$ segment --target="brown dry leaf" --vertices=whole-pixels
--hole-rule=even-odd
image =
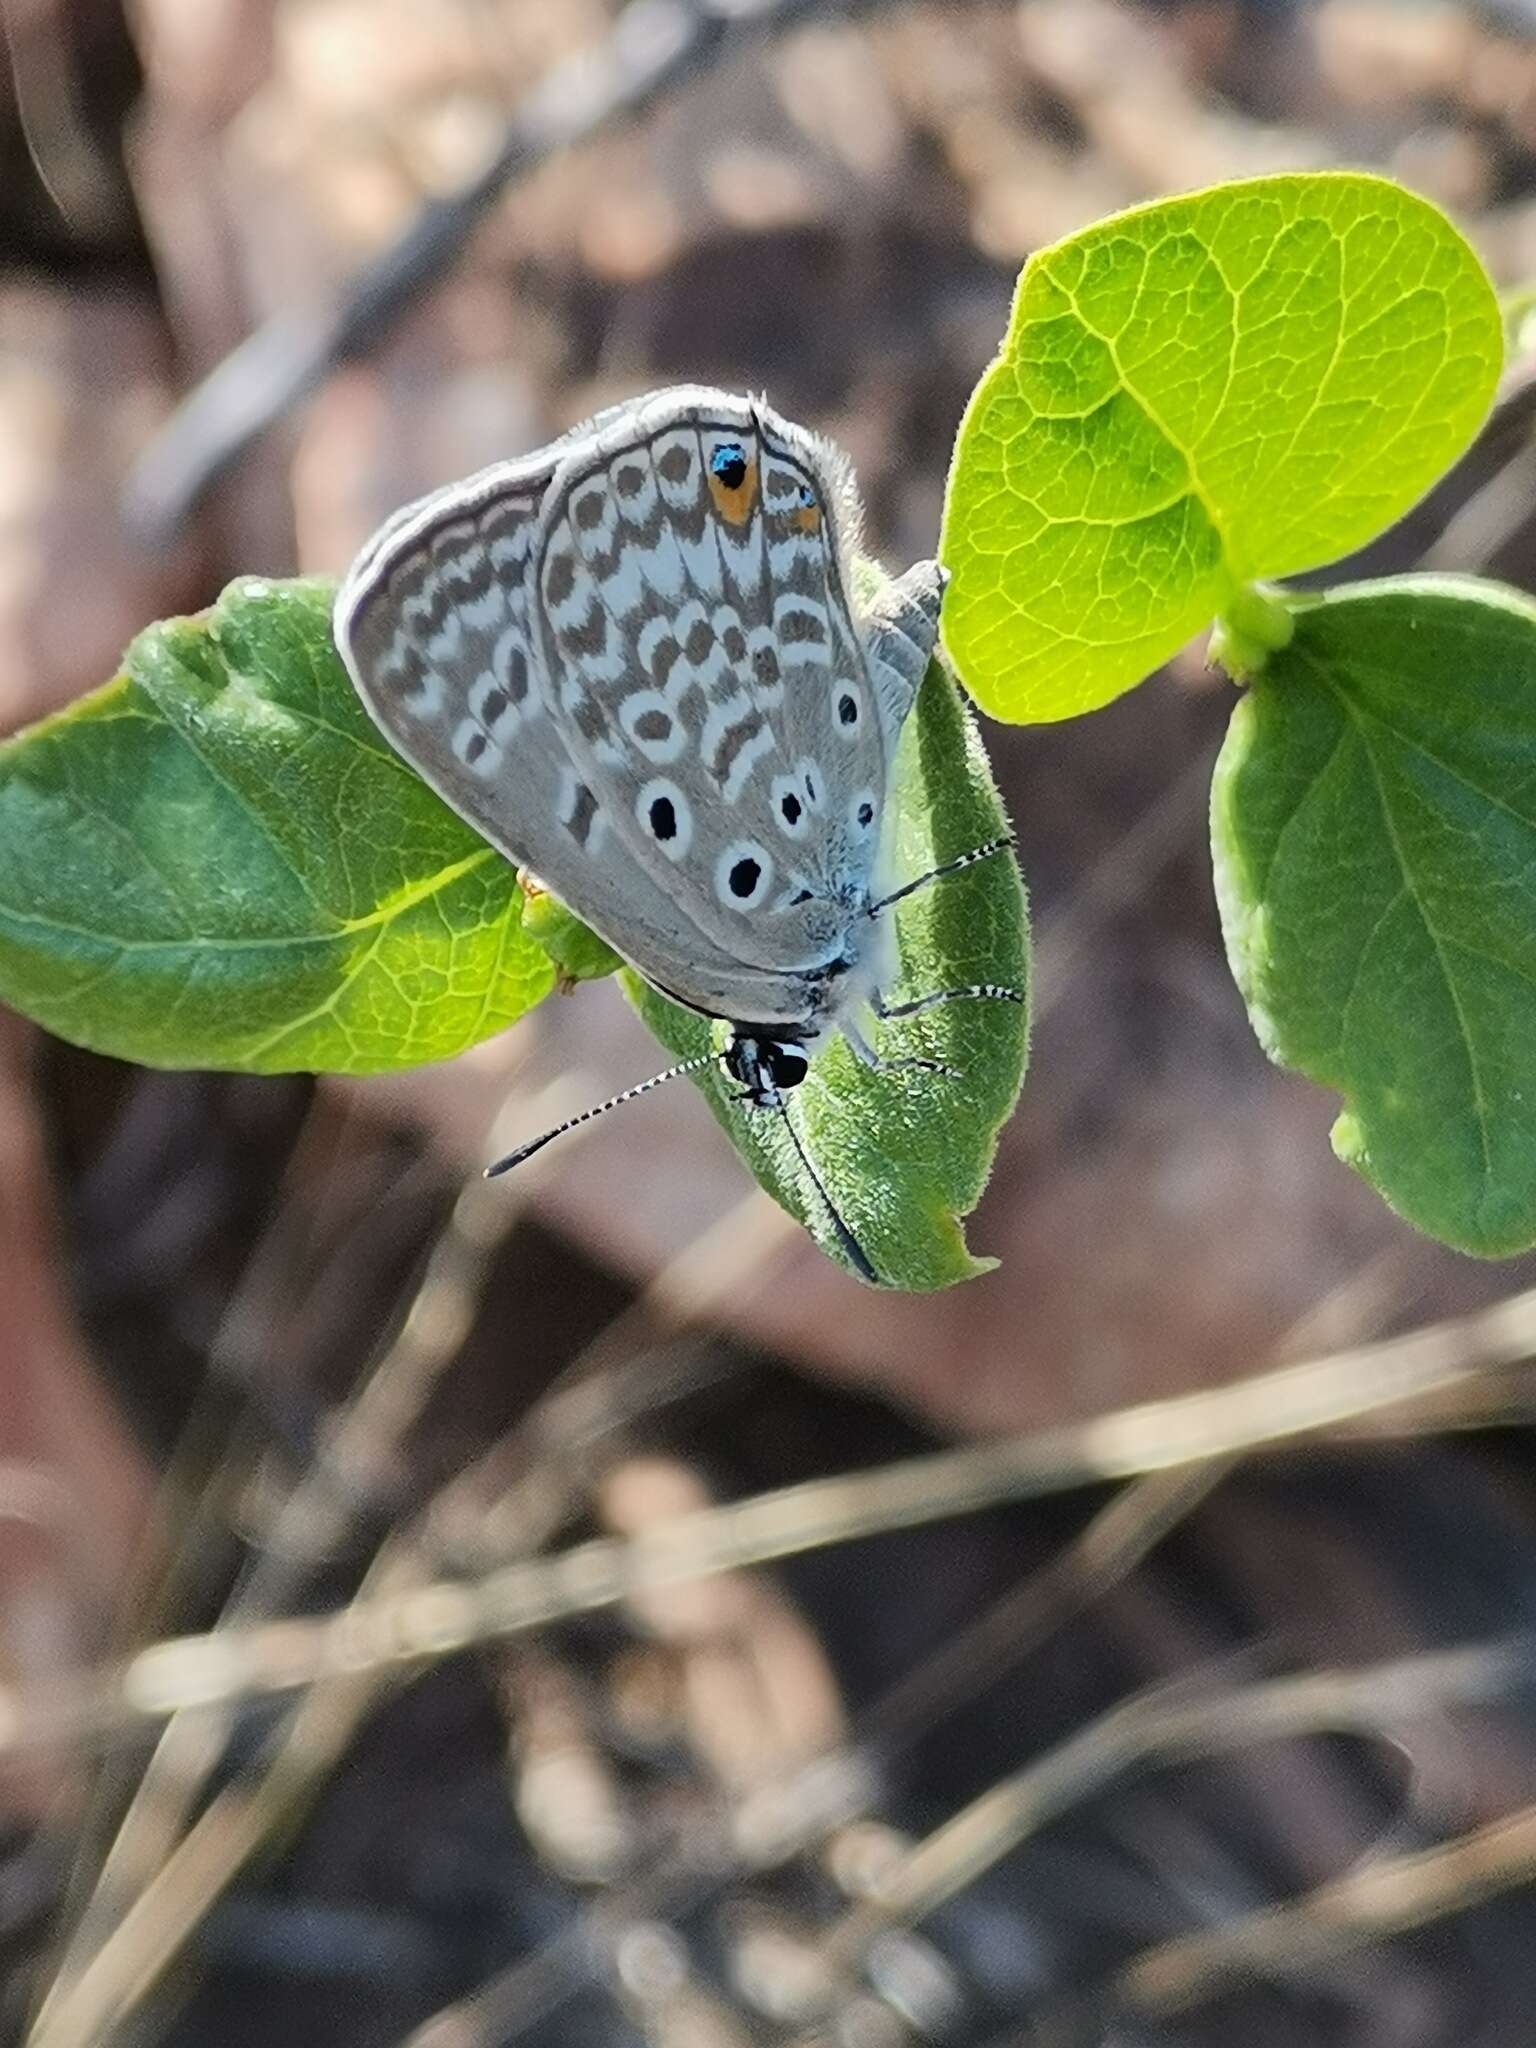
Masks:
[[[147,1516],[153,1476],[90,1358],[66,1295],[65,1268],[28,1067],[36,1035],[16,1018],[0,1012],[0,1333],[0,1674],[29,1685],[66,1680],[103,1648],[107,1620]],[[84,1789],[64,1763],[46,1758],[0,1777],[0,1804],[42,1816],[65,1791]]]
[[[133,456],[169,405],[164,332],[153,309],[118,290],[73,285],[69,290],[12,282],[0,288],[0,648],[0,733],[37,719],[114,674],[126,642],[149,620],[187,605],[195,588],[192,550],[142,549],[124,534],[117,510],[118,494]]]

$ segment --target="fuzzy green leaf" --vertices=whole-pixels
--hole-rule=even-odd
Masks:
[[[944,611],[945,643],[969,691],[994,716],[1024,723],[1066,718],[1110,702],[1210,622],[1246,583],[1316,568],[1367,542],[1406,510],[1471,441],[1487,411],[1504,354],[1499,305],[1476,256],[1450,222],[1428,203],[1379,177],[1300,173],[1231,184],[1115,216],[1034,255],[1023,270],[1003,351],[974,394],[960,430],[949,486],[940,554],[954,576]]]
[[[523,922],[525,932],[548,954],[566,985],[605,977],[616,971],[622,963],[619,955],[537,879],[526,873],[520,877],[524,895]]]
[[[1536,1244],[1536,603],[1490,584],[1424,576],[1346,587],[1296,610],[1294,635],[1239,703],[1215,775],[1212,816],[1217,885],[1229,957],[1261,1040],[1272,1058],[1338,1090],[1345,1097],[1334,1145],[1413,1224],[1450,1245],[1484,1256],[1506,1255]]]
[[[453,814],[391,751],[364,711],[330,642],[330,583],[236,582],[207,614],[153,626],[134,643],[120,679],[0,748],[0,997],[71,1041],[148,1065],[367,1073],[445,1058],[504,1028],[551,988],[552,963],[521,928],[522,900],[513,869]]]
[[[831,1040],[789,1102],[797,1130],[836,1206],[884,1283],[916,1292],[940,1288],[988,1270],[995,1262],[971,1257],[959,1221],[974,1207],[989,1173],[998,1131],[1013,1108],[1023,1079],[1028,1041],[1027,1009],[1011,1003],[981,1000],[954,1002],[912,1020],[874,1027],[882,1056],[934,1058],[953,1070],[953,1078],[921,1072],[876,1076],[860,1065],[841,1036]],[[886,856],[894,880],[911,878],[1007,830],[984,753],[953,686],[936,664],[930,668],[903,733],[886,824]],[[916,893],[893,912],[900,969],[887,995],[893,1000],[985,982],[1027,991],[1029,966],[1025,896],[1012,855],[1001,855]],[[775,1114],[745,1111],[730,1098],[736,1086],[712,1068],[699,1079],[714,1113],[763,1187],[808,1229],[828,1255],[845,1264],[837,1239]],[[679,1008],[626,972],[627,991],[650,1026],[677,1058],[690,1057],[724,1040],[719,1028]]]

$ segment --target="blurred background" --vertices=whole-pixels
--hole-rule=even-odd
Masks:
[[[1263,1062],[1225,967],[1212,898],[1203,806],[1231,695],[1194,650],[1112,708],[1067,727],[986,732],[1019,837],[1039,948],[1033,1069],[970,1237],[1000,1270],[937,1298],[875,1297],[831,1268],[758,1194],[690,1089],[647,1099],[488,1190],[473,1175],[494,1148],[653,1070],[657,1052],[612,985],[589,985],[452,1065],[369,1082],[144,1073],[79,1052],[0,1014],[0,1678],[77,1699],[86,1668],[169,1634],[334,1609],[356,1593],[466,1575],[716,1503],[1022,1432],[1071,1471],[1050,1497],[831,1546],[456,1655],[172,1722],[33,1746],[0,1768],[0,2039],[40,2043],[755,2048],[1249,2043],[1251,2048],[1517,2048],[1536,2008],[1536,1717],[1526,1675],[1536,1573],[1528,1385],[1518,1369],[1477,1372],[1480,1324],[1447,1340],[1470,1369],[1458,1399],[1406,1406],[1297,1446],[1107,1487],[1076,1424],[1481,1311],[1536,1284],[1536,1262],[1477,1265],[1418,1239],[1330,1154],[1331,1099]],[[896,568],[933,548],[951,440],[1029,251],[1121,206],[1226,176],[1342,164],[1383,168],[1453,213],[1506,289],[1536,278],[1536,9],[1422,0],[891,0],[0,0],[0,731],[10,732],[102,682],[146,622],[205,604],[234,573],[336,572],[393,507],[642,389],[686,379],[757,391],[850,450],[875,551]],[[1479,570],[1536,589],[1532,382],[1518,353],[1483,441],[1368,564]],[[1301,1718],[1346,1733],[1197,1740],[1128,1771],[1109,1714],[1237,1705],[1277,1678],[1416,1659],[1379,1713]],[[925,1840],[944,1873],[921,1907],[860,1916]],[[1026,1825],[973,1801],[1078,1757]],[[1518,1654],[1438,1695],[1446,1651],[1514,1642]],[[975,1855],[935,1831],[976,1815]]]

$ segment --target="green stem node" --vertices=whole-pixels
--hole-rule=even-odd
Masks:
[[[1211,665],[1219,667],[1236,683],[1248,683],[1266,667],[1269,656],[1287,647],[1294,633],[1293,609],[1285,594],[1269,586],[1257,584],[1237,588],[1213,627],[1207,656]]]

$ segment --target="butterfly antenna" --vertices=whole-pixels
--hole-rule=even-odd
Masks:
[[[790,1116],[787,1104],[781,1101],[778,1106],[781,1117],[802,1165],[832,1224],[838,1242],[849,1262],[863,1279],[871,1285],[879,1286],[883,1284],[855,1237],[843,1219],[811,1161]]]
[[[568,1119],[516,1149],[484,1170],[484,1177],[488,1179],[510,1171],[558,1137],[669,1081],[695,1072],[719,1060],[720,1054],[712,1051],[694,1057],[673,1066]]]

